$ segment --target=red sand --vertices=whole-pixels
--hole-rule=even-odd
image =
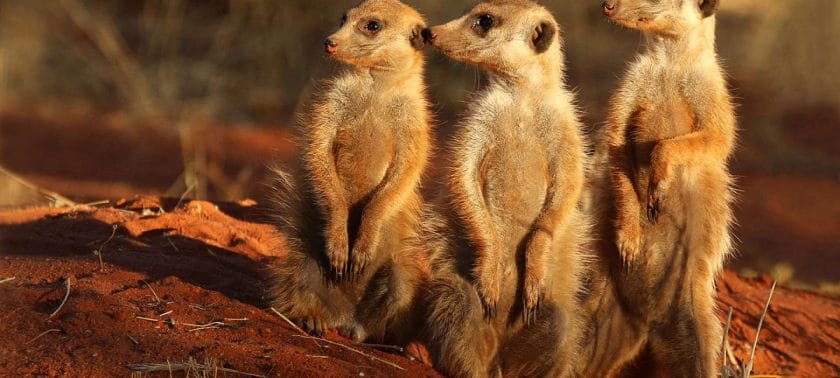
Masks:
[[[130,364],[146,363],[185,362],[190,356],[199,361],[216,358],[224,367],[269,376],[392,376],[396,375],[437,376],[430,367],[397,355],[359,347],[364,353],[390,361],[406,370],[402,370],[336,346],[301,338],[298,332],[265,308],[266,266],[281,255],[280,242],[269,225],[239,219],[260,219],[251,203],[217,205],[193,200],[174,210],[175,202],[140,199],[119,204],[116,208],[69,211],[38,209],[0,214],[0,280],[13,276],[17,279],[0,285],[0,376],[21,375],[128,376]],[[70,298],[53,319],[48,317],[59,305],[65,293],[65,279],[70,277]],[[193,330],[196,326],[220,321],[226,325],[217,329]],[[105,268],[101,269],[95,250],[101,250]],[[353,345],[331,334],[330,338],[347,345]],[[161,206],[167,213],[158,216]],[[160,320],[155,322],[137,317]]]
[[[353,345],[365,354],[391,361],[405,371],[337,346],[302,338],[297,331],[266,309],[267,265],[283,256],[282,240],[268,223],[266,215],[252,202],[230,203],[166,200],[140,198],[100,209],[80,208],[75,210],[35,209],[0,213],[0,278],[16,277],[0,286],[0,376],[21,375],[128,376],[130,364],[215,359],[221,366],[254,374],[274,376],[437,376],[430,367],[402,356]],[[764,374],[807,376],[840,376],[840,301],[818,295],[779,287],[776,292],[761,337],[755,370]],[[728,271],[719,284],[722,311],[735,306],[730,340],[737,358],[746,359],[770,284],[766,279],[746,280]],[[65,295],[65,279],[71,279],[70,297],[55,317],[49,318]],[[199,325],[222,321],[222,328],[194,330]],[[102,250],[103,269],[94,250]],[[334,334],[329,339],[352,345]]]

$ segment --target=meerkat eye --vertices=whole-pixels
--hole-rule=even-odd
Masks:
[[[483,14],[478,17],[475,21],[475,26],[477,26],[485,30],[486,31],[493,27],[495,23],[495,20],[493,16],[489,14]]]
[[[382,26],[378,21],[370,21],[365,25],[365,29],[372,32],[376,32],[380,30]]]
[[[344,26],[347,20],[347,16],[345,13],[344,16],[343,14],[340,22],[340,26]]]

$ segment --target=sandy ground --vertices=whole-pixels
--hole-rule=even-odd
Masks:
[[[424,360],[421,346],[404,353],[382,351],[352,344],[333,334],[327,338],[358,351],[306,338],[270,310],[265,293],[272,263],[284,258],[282,239],[268,222],[267,212],[254,202],[220,203],[146,197],[119,201],[107,207],[66,209],[37,208],[0,213],[0,279],[15,278],[0,284],[0,354],[0,375],[89,376],[128,376],[133,364],[212,360],[218,367],[267,376],[437,376],[436,372],[420,361]],[[765,321],[755,365],[756,372],[789,376],[837,376],[840,372],[840,301],[812,293],[779,287]],[[734,311],[730,341],[736,359],[746,360],[771,282],[767,279],[744,279],[728,271],[719,282],[721,316],[732,305]],[[70,281],[69,298],[61,304]]]

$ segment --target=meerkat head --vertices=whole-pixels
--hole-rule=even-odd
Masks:
[[[397,70],[420,58],[424,43],[421,32],[425,27],[425,21],[417,11],[397,0],[366,0],[343,15],[339,29],[325,40],[325,51],[339,61],[353,65],[372,69],[387,70]]]
[[[559,26],[548,10],[529,0],[491,0],[480,3],[465,15],[446,24],[433,27],[424,31],[424,37],[430,44],[455,60],[483,67],[494,73],[513,76],[525,76],[539,73],[533,69],[539,67],[558,71],[562,71],[562,43]]]
[[[601,5],[603,13],[614,21],[627,27],[647,32],[666,34],[680,34],[701,24],[703,20],[713,16],[716,12],[719,0],[606,0]]]

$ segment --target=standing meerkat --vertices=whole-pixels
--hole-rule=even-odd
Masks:
[[[437,218],[432,216],[427,246],[432,252],[432,279],[427,292],[426,340],[436,367],[449,376],[524,375],[566,375],[576,342],[577,316],[574,304],[588,223],[579,207],[584,179],[585,145],[573,97],[564,84],[564,60],[559,26],[548,10],[530,1],[516,0],[483,1],[460,19],[423,31],[428,42],[453,59],[484,68],[490,80],[486,88],[472,102],[446,152],[450,163],[447,187],[449,200]]]
[[[613,205],[604,207],[599,219],[606,220],[599,228],[605,241],[599,249],[603,265],[593,276],[592,317],[589,330],[589,359],[583,359],[587,376],[616,375],[621,366],[643,350],[649,352],[656,367],[679,377],[709,377],[715,375],[722,334],[721,325],[715,314],[715,280],[731,247],[729,229],[731,222],[732,180],[726,165],[734,147],[736,124],[733,107],[715,51],[715,12],[718,0],[608,0],[602,3],[603,13],[619,24],[642,31],[647,39],[644,50],[631,65],[613,98],[602,154],[607,162],[603,177],[603,201]]]
[[[401,326],[410,310],[421,274],[418,260],[404,242],[417,236],[421,199],[418,188],[430,149],[429,115],[423,80],[422,32],[426,25],[420,13],[396,0],[367,0],[344,14],[340,29],[325,41],[325,50],[335,59],[347,65],[346,71],[328,83],[302,122],[301,167],[295,176],[279,171],[277,200],[280,214],[280,227],[287,237],[290,252],[277,268],[273,292],[276,306],[307,331],[318,334],[333,328],[356,341],[386,339],[400,343],[398,333],[411,330]]]

